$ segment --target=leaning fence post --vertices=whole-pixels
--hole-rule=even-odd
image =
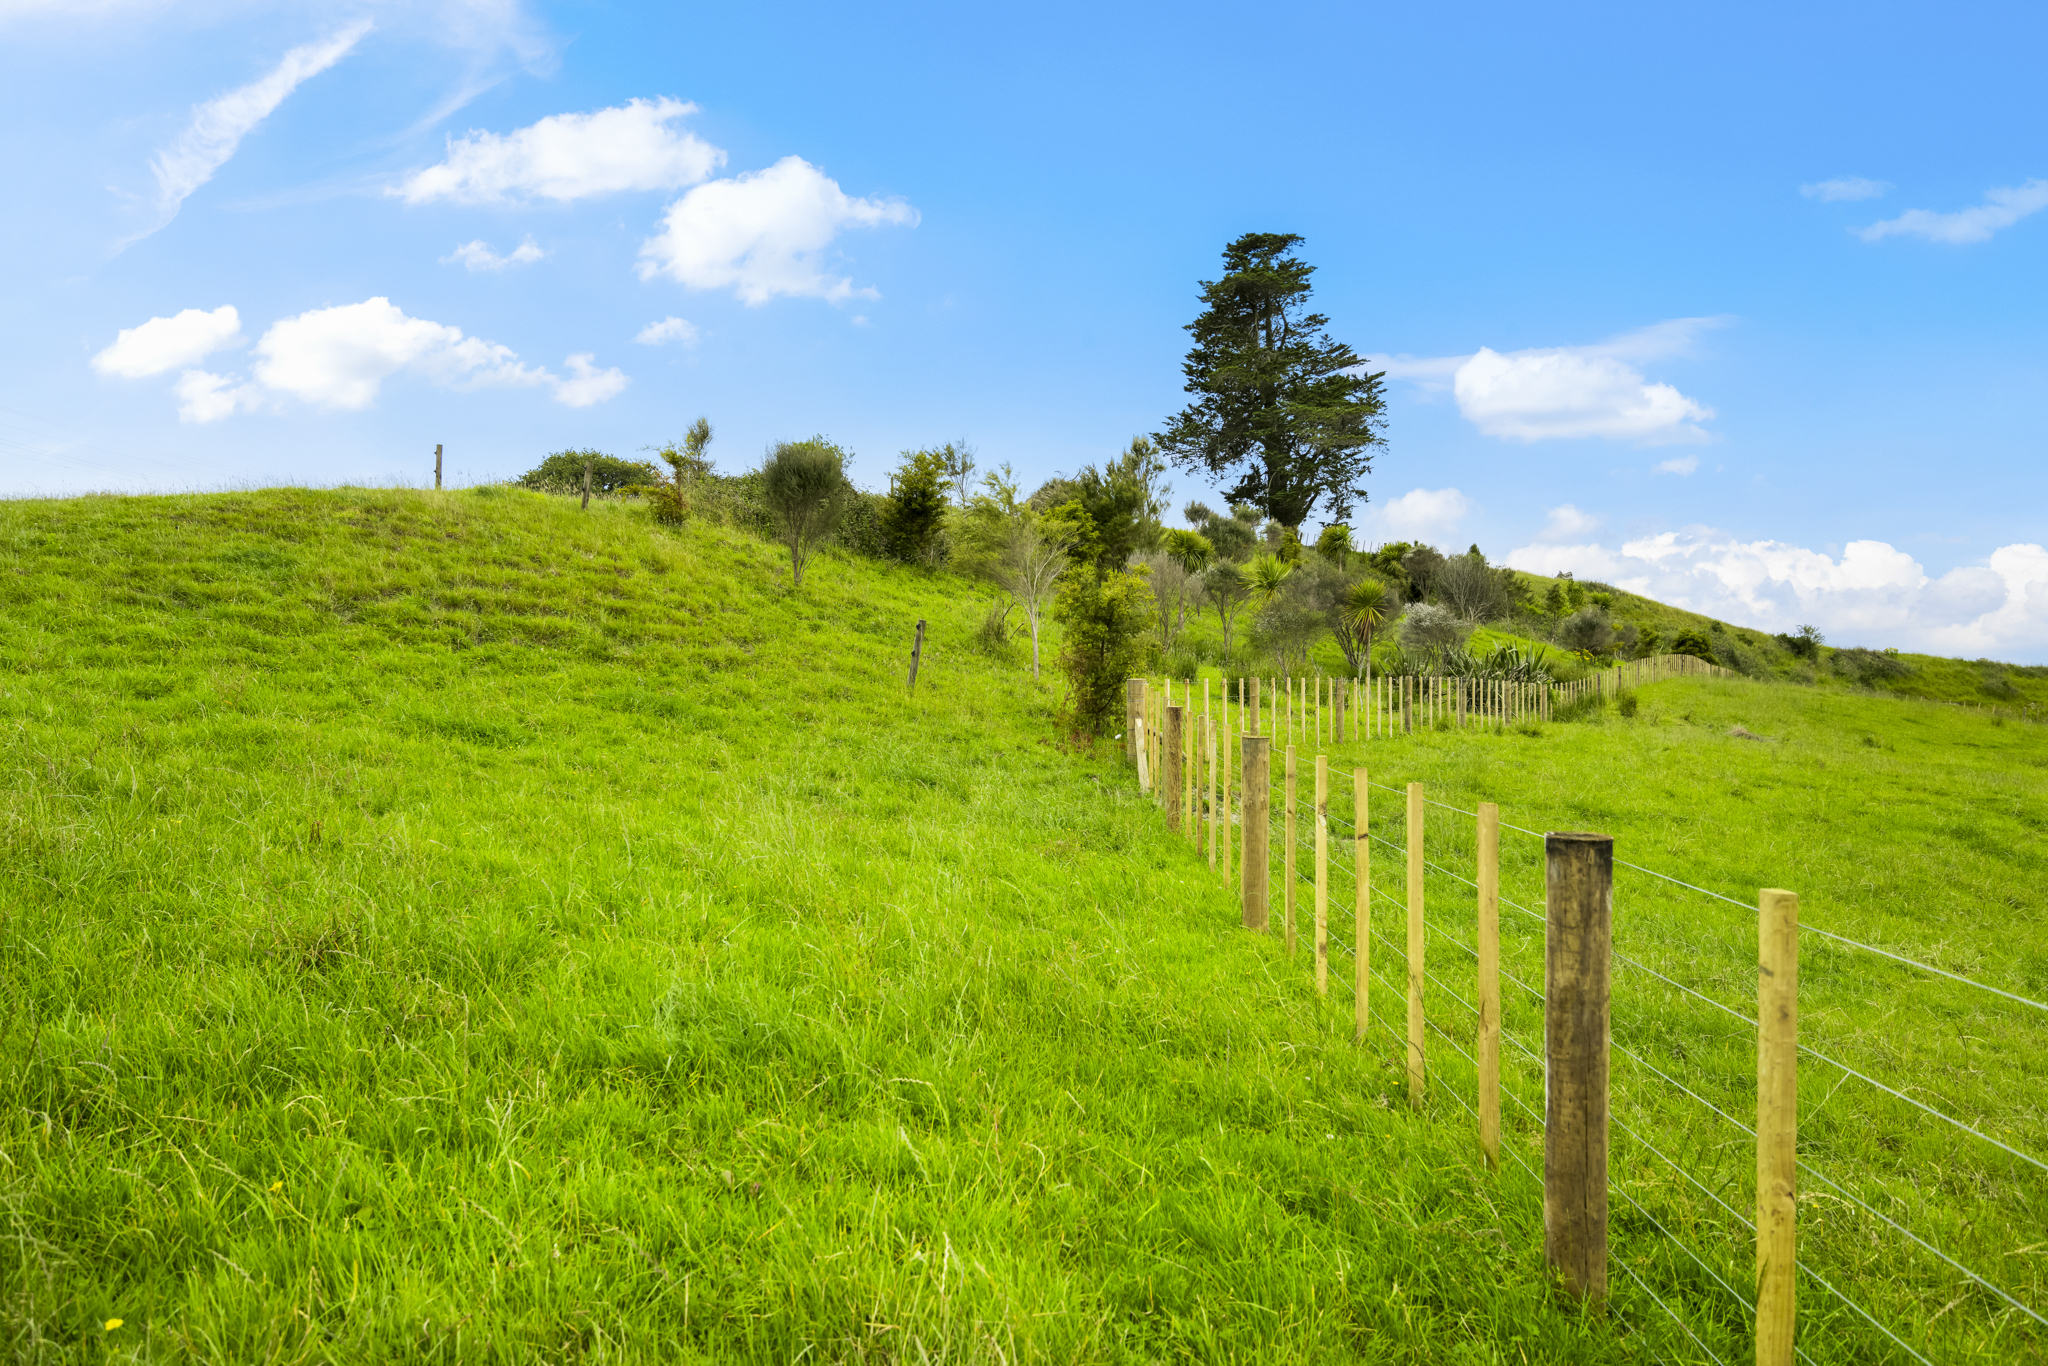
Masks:
[[[1183,706],[1171,705],[1164,708],[1165,718],[1162,752],[1160,792],[1169,830],[1177,833],[1182,829],[1181,792],[1183,780],[1182,738],[1185,710]]]
[[[1370,947],[1370,855],[1368,821],[1369,780],[1366,768],[1355,768],[1353,772],[1354,800],[1354,871],[1355,875],[1354,942],[1355,985],[1354,990],[1354,1042],[1362,1043],[1366,1035],[1369,1019]]]
[[[1605,1300],[1607,1283],[1609,1002],[1613,839],[1601,834],[1552,832],[1546,835],[1546,1013],[1545,1256],[1572,1295],[1597,1302]]]
[[[1756,1366],[1790,1366],[1793,1356],[1796,1286],[1796,1208],[1798,896],[1786,890],[1764,889],[1759,896],[1759,922],[1756,1267],[1757,1279]]]
[[[1270,736],[1246,735],[1242,741],[1242,864],[1241,873],[1243,926],[1263,932],[1267,929],[1269,914],[1269,862]]]
[[[927,622],[923,619],[919,619],[916,625],[906,690],[913,693],[921,659],[922,646],[925,639]]]
[[[1328,772],[1326,756],[1318,754],[1315,768],[1315,869],[1314,942],[1316,991],[1320,997],[1327,997],[1328,990]]]
[[[1410,1104],[1422,1105],[1425,1081],[1424,948],[1424,809],[1423,784],[1412,782],[1407,785],[1407,901],[1408,1075]]]
[[[1500,1092],[1499,1078],[1500,1012],[1498,915],[1499,859],[1499,821],[1497,804],[1482,802],[1476,807],[1477,895],[1477,925],[1476,929],[1478,1026],[1477,1051],[1479,1139],[1488,1168],[1498,1168]]]
[[[1297,880],[1296,857],[1297,846],[1296,825],[1297,783],[1296,749],[1292,743],[1285,746],[1284,772],[1283,861],[1283,904],[1285,948],[1290,961],[1294,958],[1296,946],[1296,892]]]

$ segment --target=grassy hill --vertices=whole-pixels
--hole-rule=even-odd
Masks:
[[[1449,1098],[1408,1113],[1395,1048],[1351,1044],[1348,994],[1320,1001],[1274,940],[1243,935],[1230,889],[1133,789],[1114,756],[1059,749],[1055,688],[970,649],[983,606],[947,577],[827,555],[794,594],[776,549],[716,525],[659,531],[639,508],[492,489],[439,493],[345,490],[0,503],[0,1001],[9,1065],[0,1071],[0,1319],[17,1358],[388,1360],[1084,1360],[1701,1361],[1691,1337],[1625,1283],[1609,1316],[1582,1316],[1544,1287],[1540,1208],[1520,1175],[1486,1173]],[[1645,710],[1527,736],[1414,736],[1341,758],[1546,817],[1605,822],[1648,862],[1717,887],[1790,880],[1845,926],[2037,993],[2043,988],[2040,729],[1875,698],[1677,682],[1649,690]],[[1914,1162],[1938,1176],[1919,1197],[1997,1251],[2042,1214],[2040,1188],[1965,1164],[1923,1136],[1883,1149],[1871,1112],[1814,1098],[1826,1140],[1908,1199]],[[1977,1069],[1967,1098],[2016,1141],[2039,1147],[2038,1050],[1972,1014],[1950,1014],[1922,1057],[1890,1038],[1890,1063]],[[1929,1327],[1949,1283],[1874,1254],[1847,1281],[1885,1312],[1951,1338],[1960,1359],[2010,1360],[2041,1345],[1972,1301]],[[1645,898],[1639,951],[1668,966],[1705,953],[1717,986],[1740,1000],[1743,949],[1681,905]],[[1640,1225],[1618,1217],[1616,1241],[1725,1353],[1742,1325]],[[1818,977],[1844,1044],[1884,1040],[1895,980]],[[1708,1081],[1739,1075],[1740,1040],[1645,1000],[1649,1037],[1698,1050]],[[1816,1305],[1801,1339],[1822,1360],[1886,1360],[1849,1316]],[[916,619],[932,622],[916,695],[902,685]],[[1742,718],[1780,745],[1726,740]]]

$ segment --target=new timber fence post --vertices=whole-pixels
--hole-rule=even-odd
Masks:
[[[1328,997],[1328,772],[1326,756],[1318,754],[1315,766],[1315,785],[1314,960],[1316,989],[1319,997]]]
[[[1182,830],[1182,816],[1181,795],[1183,783],[1183,758],[1182,741],[1185,707],[1177,705],[1166,706],[1163,743],[1161,792],[1169,830],[1178,833]]]
[[[1126,681],[1125,735],[1127,756],[1135,769],[1138,758],[1139,730],[1138,721],[1143,712],[1144,698],[1147,681],[1141,678],[1131,678]]]
[[[1477,925],[1476,929],[1478,1022],[1477,1065],[1479,1141],[1489,1169],[1498,1169],[1500,1092],[1499,1078],[1500,1016],[1498,909],[1499,868],[1499,820],[1497,804],[1481,802],[1477,807],[1476,851],[1477,857]]]
[[[1369,783],[1367,769],[1355,768],[1353,772],[1354,802],[1354,864],[1355,886],[1354,927],[1354,1043],[1363,1043],[1369,1019],[1370,948],[1370,856],[1368,822]]]
[[[1267,930],[1269,915],[1269,867],[1270,736],[1248,734],[1242,738],[1242,863],[1241,874],[1243,927],[1263,932]]]
[[[1757,1281],[1756,1366],[1789,1366],[1793,1359],[1796,1283],[1796,1208],[1798,896],[1786,890],[1764,889],[1759,894],[1759,922],[1756,1267]]]
[[[1283,869],[1283,900],[1285,948],[1290,961],[1295,957],[1296,939],[1297,838],[1296,832],[1297,780],[1296,749],[1289,743],[1285,749],[1283,838],[1284,842]]]
[[[1408,1050],[1407,1067],[1410,1103],[1418,1107],[1423,1103],[1425,1082],[1425,1046],[1424,983],[1425,961],[1424,884],[1424,785],[1412,782],[1406,788],[1407,860],[1407,924]]]
[[[1547,918],[1545,980],[1546,1123],[1544,1180],[1545,1256],[1571,1294],[1598,1304],[1607,1291],[1609,1008],[1613,839],[1601,834],[1552,832],[1545,836]]]

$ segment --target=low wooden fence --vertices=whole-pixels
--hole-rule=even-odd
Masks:
[[[1862,1082],[2048,1176],[2047,1163],[1799,1041],[1799,895],[1767,887],[1756,894],[1756,1001],[1753,1015],[1661,973],[1613,945],[1614,868],[1618,865],[1723,903],[1734,899],[1616,858],[1614,840],[1596,833],[1532,830],[1503,821],[1494,802],[1463,808],[1432,799],[1420,783],[1374,783],[1366,766],[1333,771],[1324,752],[1305,771],[1292,743],[1275,753],[1276,734],[1345,744],[1348,719],[1358,740],[1442,718],[1460,727],[1549,714],[1551,690],[1450,679],[1301,680],[1296,687],[1239,679],[1235,699],[1170,681],[1130,680],[1125,748],[1141,787],[1162,805],[1167,826],[1202,845],[1211,868],[1236,884],[1243,928],[1281,934],[1290,959],[1305,929],[1316,993],[1330,994],[1332,954],[1351,957],[1352,1040],[1364,1046],[1376,1022],[1398,1039],[1410,1102],[1419,1106],[1437,1073],[1431,1036],[1471,1067],[1472,1091],[1444,1088],[1471,1116],[1484,1162],[1496,1170],[1504,1153],[1542,1187],[1546,1258],[1568,1292],[1596,1302],[1607,1297],[1609,1195],[1618,1195],[1726,1293],[1753,1339],[1758,1366],[1789,1366],[1795,1355],[1797,1287],[1802,1281],[1836,1300],[1911,1361],[1930,1359],[1798,1257],[1798,1175],[1804,1173],[1999,1301],[2002,1308],[2048,1328],[2048,1318],[1800,1158],[1796,1078],[1802,1056]],[[1616,962],[1743,1024],[1755,1037],[1755,1124],[1747,1124],[1673,1079],[1644,1055],[1609,1038],[1611,973]],[[1610,1112],[1609,1070],[1614,1049],[1731,1127],[1754,1151],[1756,1180],[1749,1214]],[[1711,1261],[1610,1178],[1610,1121],[1745,1228],[1754,1252],[1753,1277]],[[1501,831],[1542,842],[1542,898],[1533,909],[1501,894]],[[1541,924],[1542,987],[1501,969],[1501,906]],[[1426,883],[1432,874],[1472,889],[1471,942],[1429,919]],[[2048,1005],[1822,929],[1809,932],[2048,1015]],[[1431,970],[1431,940],[1449,940],[1472,959],[1475,1000],[1467,1001]],[[1543,1137],[1540,1173],[1501,1138],[1504,1096]],[[1675,655],[1592,686],[1610,688],[1721,669]],[[1519,991],[1513,1013],[1530,1028],[1531,998],[1540,1012],[1540,1053],[1503,1030],[1502,976]],[[1715,1361],[1726,1361],[1627,1259],[1613,1261]],[[1396,797],[1405,838],[1398,843],[1372,830],[1374,792]],[[1425,822],[1431,809],[1467,823],[1471,840],[1433,846]],[[1523,1080],[1541,1076],[1541,1109],[1503,1082],[1503,1041]],[[1426,1009],[1432,987],[1470,1017],[1455,1034]],[[1374,878],[1373,843],[1400,856],[1392,877]],[[1349,944],[1332,911],[1349,893]],[[1376,900],[1398,913],[1393,927],[1375,922]],[[1375,948],[1398,967],[1394,981],[1375,967]]]

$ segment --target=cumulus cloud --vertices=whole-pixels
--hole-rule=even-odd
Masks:
[[[459,262],[472,272],[501,270],[511,266],[530,264],[543,258],[546,254],[528,235],[517,249],[506,255],[499,255],[486,243],[478,239],[459,245],[450,256],[440,258],[442,264]]]
[[[1673,604],[1769,631],[1787,631],[1811,621],[1839,644],[1917,649],[1968,657],[1992,653],[2048,653],[2048,551],[2038,544],[2014,544],[1997,549],[1983,562],[1932,578],[1912,556],[1882,541],[1853,540],[1836,556],[1774,540],[1746,542],[1696,527],[1627,541],[1613,549],[1596,542],[1576,544],[1535,543],[1509,552],[1507,563],[1530,572],[1552,574],[1566,570]]]
[[[173,387],[182,421],[207,422],[271,406],[284,395],[330,410],[360,410],[375,402],[384,380],[406,372],[438,386],[465,390],[497,386],[548,387],[565,406],[586,407],[615,397],[630,381],[619,369],[597,369],[592,352],[567,357],[568,378],[522,363],[510,348],[465,334],[458,327],[409,316],[381,295],[359,303],[312,310],[274,323],[255,345],[254,381],[188,368]],[[188,363],[239,338],[239,323],[232,307],[207,314],[194,310],[127,330],[92,362],[104,373],[133,378],[151,376]]]
[[[240,382],[234,378],[196,369],[187,369],[172,388],[178,402],[178,414],[181,421],[202,424],[222,419],[240,411],[255,411],[265,406],[265,396],[257,386]]]
[[[1599,527],[1601,520],[1598,516],[1585,513],[1570,503],[1550,509],[1543,528],[1538,534],[1540,540],[1547,541],[1567,540],[1588,535]]]
[[[1684,476],[1688,476],[1696,472],[1699,463],[1697,455],[1687,455],[1663,460],[1655,466],[1656,472]]]
[[[154,317],[134,328],[119,330],[115,341],[92,358],[91,367],[102,374],[124,378],[144,378],[195,363],[210,353],[241,343],[239,312],[230,304],[208,312],[189,308],[169,317]]]
[[[676,189],[702,182],[726,162],[726,152],[673,125],[698,110],[696,105],[665,98],[657,100],[635,99],[620,107],[550,116],[505,136],[476,129],[460,140],[450,139],[446,160],[415,173],[387,192],[414,204],[443,200],[469,204],[501,203],[537,198],[566,202],[608,193]]]
[[[633,338],[637,343],[645,345],[659,345],[671,342],[679,342],[684,345],[694,345],[699,338],[700,332],[696,325],[684,319],[671,315],[659,321],[647,325]]]
[[[1824,203],[1860,201],[1881,197],[1893,187],[1889,183],[1857,177],[1844,177],[1802,185],[1799,192],[1804,196]]]
[[[155,232],[175,217],[183,201],[207,182],[234,155],[242,139],[277,108],[301,84],[342,60],[374,25],[363,19],[325,40],[290,49],[275,69],[256,81],[196,107],[190,124],[178,140],[158,153],[151,163],[157,186],[157,222],[138,236]]]
[[[571,374],[569,378],[555,381],[555,399],[570,407],[586,407],[609,400],[627,387],[630,379],[615,367],[600,371],[594,366],[594,353],[577,353],[567,357],[565,364]]]
[[[760,305],[779,295],[840,300],[877,294],[827,270],[821,255],[843,228],[917,224],[919,214],[904,201],[848,197],[833,180],[800,158],[790,155],[767,169],[699,186],[667,208],[662,233],[643,242],[639,271],[643,279],[665,276],[694,289],[731,288],[748,305]]]
[[[1982,205],[1947,213],[1915,209],[1856,231],[1863,240],[1875,242],[1889,236],[1913,236],[1937,243],[1960,245],[1986,241],[1995,233],[2048,206],[2048,180],[2031,179],[2018,186],[1988,189]]]
[[[1598,437],[1649,445],[1705,441],[1708,434],[1697,424],[1712,417],[1713,411],[1669,384],[1648,382],[1637,366],[1685,353],[1701,331],[1726,323],[1725,317],[1671,319],[1589,346],[1524,349],[1503,353],[1484,347],[1469,356],[1425,358],[1398,356],[1369,359],[1368,366],[1432,391],[1451,390],[1464,417],[1488,435],[1525,442],[1559,438]]]
[[[1368,505],[1360,518],[1361,545],[1390,541],[1432,541],[1448,536],[1471,509],[1471,501],[1456,488],[1430,490],[1417,488],[1379,505]]]

